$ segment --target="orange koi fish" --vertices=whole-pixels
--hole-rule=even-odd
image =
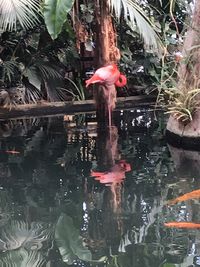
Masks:
[[[200,223],[186,222],[174,222],[176,221],[172,222],[164,223],[164,226],[172,228],[180,228],[191,229],[195,229],[200,228]]]
[[[200,198],[200,189],[196,190],[195,190],[191,192],[185,194],[179,197],[169,201],[167,204],[171,205],[175,204],[179,202],[187,201],[187,200]]]
[[[20,152],[15,150],[8,150],[6,151],[5,152],[5,153],[10,154],[20,154]]]
[[[126,163],[124,160],[120,160],[119,162],[112,167],[110,171],[105,172],[101,172],[91,171],[91,176],[95,177],[95,180],[97,180],[101,183],[104,184],[121,183],[125,177],[125,172],[131,171],[131,167],[130,164]]]

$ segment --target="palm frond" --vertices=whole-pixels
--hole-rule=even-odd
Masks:
[[[36,103],[34,104],[38,103],[39,100],[42,99],[42,95],[41,91],[37,88],[31,85],[27,85],[26,87],[25,96],[26,103]]]
[[[84,89],[79,79],[78,83],[78,87],[72,79],[66,77],[66,78],[73,86],[75,90],[74,96],[75,95],[77,100],[85,100],[85,94]],[[70,93],[74,93],[70,90],[69,89]]]
[[[62,99],[56,89],[57,85],[61,83],[63,83],[63,77],[60,72],[57,66],[52,64],[50,66],[50,62],[43,60],[36,60],[33,64],[25,68],[23,75],[28,78],[29,82],[32,86],[27,86],[26,97],[27,95],[27,101],[30,102],[34,102],[36,103],[41,97],[42,96],[41,89],[42,84],[44,85],[47,92],[48,100],[53,101],[58,101]]]
[[[8,31],[16,30],[17,22],[21,25],[22,28],[26,29],[32,27],[39,19],[40,9],[40,5],[38,0],[1,0],[0,3],[0,30],[3,31],[9,30]]]
[[[150,20],[147,16],[142,8],[133,0],[109,0],[110,7],[111,9],[115,14],[117,18],[121,17],[123,10],[123,14],[124,18],[129,26],[134,30],[136,25],[137,27],[139,32],[142,37],[147,48],[150,48],[159,51],[162,46],[162,43],[156,31],[155,26]]]
[[[6,78],[11,84],[11,82],[13,78],[16,73],[16,69],[18,68],[18,63],[14,60],[16,59],[12,59],[10,60],[4,61],[1,66],[2,68],[2,77],[0,77],[3,82],[5,82]]]
[[[28,78],[29,82],[36,88],[40,91],[41,87],[42,80],[53,79],[61,79],[62,77],[62,76],[55,65],[51,65],[50,67],[50,63],[45,61],[40,60],[36,60],[32,65],[26,67],[23,72],[23,75]]]
[[[40,91],[41,87],[42,80],[38,69],[37,69],[35,65],[31,65],[31,66],[25,68],[23,72],[23,75],[28,78],[29,82],[30,83],[36,88]]]
[[[62,78],[62,75],[60,73],[57,69],[55,65],[48,66],[51,64],[49,62],[41,61],[36,61],[35,63],[35,67],[39,70],[40,74],[43,79],[56,78]]]

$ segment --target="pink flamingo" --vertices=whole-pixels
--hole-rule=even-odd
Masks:
[[[91,84],[99,83],[104,84],[109,86],[114,84],[118,87],[122,87],[126,85],[127,81],[127,78],[122,74],[120,72],[115,64],[113,64],[97,69],[94,74],[90,79],[86,80],[86,87],[87,87]]]
[[[118,87],[122,87],[126,85],[127,81],[127,79],[125,75],[121,74],[117,66],[118,65],[112,64],[104,67],[102,67],[96,70],[92,77],[90,79],[86,80],[86,87],[87,87],[91,84],[99,83],[105,85],[106,88],[109,89],[110,86],[114,85]],[[109,121],[109,126],[111,126],[111,101],[110,90],[108,90],[108,103]]]

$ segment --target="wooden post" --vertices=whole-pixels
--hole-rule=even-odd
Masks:
[[[95,0],[95,18],[96,22],[95,51],[95,58],[96,68],[101,67],[107,65],[111,63],[117,63],[120,58],[120,54],[119,50],[116,45],[117,41],[116,34],[113,24],[112,19],[107,0]],[[98,122],[108,123],[108,117],[109,119],[108,110],[109,105],[112,110],[115,106],[116,98],[116,89],[114,85],[108,87],[101,85],[97,84],[94,89],[94,96],[96,104],[97,118]]]

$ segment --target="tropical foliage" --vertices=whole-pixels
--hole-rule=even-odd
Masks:
[[[53,39],[56,39],[61,32],[63,27],[65,23],[69,27],[67,14],[70,12],[74,4],[75,0],[64,1],[64,0],[59,1],[55,0],[45,0],[44,3],[43,9],[44,19],[49,33]]]
[[[178,121],[186,125],[187,124],[192,121],[195,114],[198,109],[199,105],[198,94],[199,96],[200,90],[200,89],[194,89],[189,91],[173,88],[175,89],[169,90],[165,90],[165,94],[168,96],[167,105],[167,113],[169,113],[173,115]]]
[[[50,101],[65,100],[81,100],[92,95],[84,90],[84,81],[87,71],[93,70],[93,62],[84,63],[80,46],[82,37],[85,43],[84,48],[86,53],[93,57],[96,44],[95,35],[95,12],[94,1],[89,1],[85,3],[81,1],[49,0],[40,1],[36,0],[5,0],[0,3],[0,29],[1,33],[0,40],[0,80],[1,88],[5,91],[1,94],[9,96],[1,104],[7,105],[13,94],[9,89],[15,87],[24,88],[17,91],[17,96],[11,103],[36,103],[42,99]],[[159,87],[161,81],[163,86],[163,81],[170,75],[176,76],[172,62],[175,51],[179,50],[179,42],[184,25],[183,23],[189,6],[183,5],[181,1],[157,1],[109,0],[108,3],[118,35],[118,42],[121,53],[120,66],[127,75],[129,83],[127,87],[117,94],[122,95],[148,93],[154,88]],[[173,16],[173,11],[176,16],[176,21]],[[169,51],[163,55],[163,51]],[[179,32],[177,38],[177,27]]]

